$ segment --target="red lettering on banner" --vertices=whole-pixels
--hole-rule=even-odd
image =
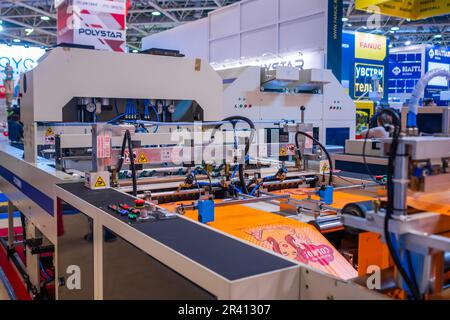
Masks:
[[[303,256],[303,258],[309,261],[315,262],[325,266],[325,265],[329,265],[334,259],[333,251],[329,246],[325,245],[321,245],[317,246],[313,244],[304,244],[303,242],[302,246],[305,248],[299,253]]]
[[[363,48],[378,50],[382,50],[382,46],[381,44],[369,43],[364,42],[360,42],[360,47]]]

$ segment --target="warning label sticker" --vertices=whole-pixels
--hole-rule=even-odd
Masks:
[[[141,153],[138,158],[137,161],[140,164],[149,163],[149,161],[147,157],[144,153]]]
[[[54,135],[54,132],[52,128],[50,127],[48,127],[46,131],[46,134],[47,136]]]
[[[101,176],[99,176],[96,181],[95,186],[95,187],[99,188],[102,187],[106,187],[106,183],[105,182]]]

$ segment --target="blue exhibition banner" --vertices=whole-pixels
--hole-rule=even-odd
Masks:
[[[389,94],[395,94],[412,93],[413,90],[417,82],[421,77],[422,73],[421,54],[419,53],[397,53],[395,54],[391,54],[389,58],[389,82],[388,86],[389,90]]]
[[[343,2],[338,0],[328,0],[328,19],[327,58],[327,68],[332,70],[334,74],[339,81],[341,80],[342,70],[341,65],[342,57],[342,53],[340,49],[342,42],[342,34],[343,24],[342,20],[343,14]]]
[[[441,69],[450,70],[450,48],[441,46],[434,46],[430,45],[425,48],[425,73],[435,69]],[[438,77],[430,81],[428,85],[425,90],[424,97],[427,98],[433,98],[437,105],[446,106],[448,102],[440,100],[440,92],[443,91],[449,90],[449,82],[446,78],[442,77]]]
[[[378,79],[379,83],[379,93],[382,99],[387,100],[388,90],[386,89],[389,77],[388,41],[386,37],[368,33],[355,33],[343,32],[342,57],[342,83],[344,87],[348,87],[348,91],[351,98],[357,100],[370,100],[369,92],[374,91],[374,78]]]

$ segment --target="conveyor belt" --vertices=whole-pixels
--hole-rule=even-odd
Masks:
[[[208,225],[228,234],[232,235],[245,240],[251,243],[276,252],[284,256],[332,275],[345,280],[353,278],[357,276],[357,272],[343,256],[326,240],[324,236],[311,225],[270,213],[241,205],[233,205],[235,206],[219,207],[215,207],[215,221]],[[197,219],[197,211],[187,211],[185,216],[195,220]],[[172,209],[181,203],[162,205],[164,208]],[[189,201],[182,204],[192,204]]]
[[[296,265],[287,260],[282,259],[229,237],[182,218],[145,222],[136,222],[131,224],[132,227],[205,267],[231,281],[291,267]],[[73,194],[81,200],[101,209],[106,213],[128,223],[128,219],[120,217],[106,208],[110,203],[126,203],[131,204],[135,198],[112,189],[94,191],[87,188],[81,183],[70,183],[57,185],[61,188]]]

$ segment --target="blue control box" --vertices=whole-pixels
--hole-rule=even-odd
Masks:
[[[331,205],[333,202],[333,195],[334,189],[332,186],[328,186],[324,188],[319,190],[317,193],[317,194],[320,198],[320,200],[324,202],[327,205]]]
[[[198,203],[198,221],[202,223],[206,223],[213,222],[214,220],[214,214],[215,208],[214,201],[212,200],[199,200]]]

